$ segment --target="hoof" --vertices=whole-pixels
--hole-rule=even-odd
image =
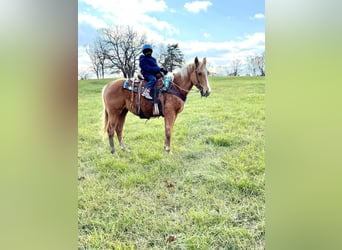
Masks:
[[[114,154],[115,152],[115,150],[113,148],[110,152],[112,153],[110,154]]]
[[[130,152],[130,150],[125,147],[120,149],[125,152]]]
[[[164,146],[165,151],[169,154],[172,154],[170,147],[166,146]]]

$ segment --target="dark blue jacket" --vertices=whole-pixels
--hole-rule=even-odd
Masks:
[[[145,55],[141,55],[139,58],[139,65],[141,69],[141,74],[145,75],[146,74],[152,74],[154,75],[160,72],[161,70],[157,63],[155,58],[151,56],[152,57],[146,57]]]

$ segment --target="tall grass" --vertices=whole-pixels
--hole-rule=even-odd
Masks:
[[[79,249],[265,249],[265,226],[264,222],[265,204],[265,166],[264,162],[265,96],[265,79],[261,77],[210,77],[212,92],[208,98],[201,98],[199,93],[194,89],[189,95],[183,112],[179,114],[173,130],[171,144],[172,156],[164,152],[164,127],[162,118],[143,120],[129,113],[124,128],[124,139],[130,152],[122,152],[115,137],[116,154],[111,156],[107,139],[102,141],[102,110],[101,89],[108,80],[95,80],[79,81],[79,147],[78,151],[79,193]]]

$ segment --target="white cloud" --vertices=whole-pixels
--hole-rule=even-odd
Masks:
[[[186,53],[193,54],[197,53],[206,52],[210,50],[218,50],[233,51],[249,49],[264,49],[265,43],[265,33],[255,33],[251,35],[246,35],[242,40],[238,41],[211,42],[193,41],[187,41],[183,42],[181,47],[185,49]]]
[[[265,44],[265,34],[263,33],[255,33],[251,35],[248,35],[244,38],[246,39],[241,42],[238,42],[240,48],[242,49],[246,49],[251,48],[260,49],[264,48]]]
[[[206,38],[209,38],[211,35],[208,33],[206,32],[202,35]]]
[[[190,61],[196,56],[207,57],[208,61],[212,65],[229,66],[232,60],[239,59],[243,63],[248,56],[252,56],[257,54],[261,54],[265,49],[265,33],[255,33],[251,35],[247,35],[242,39],[237,41],[235,40],[220,42],[187,41],[181,42],[179,43],[184,55],[188,57]]]
[[[251,20],[258,19],[264,19],[265,18],[264,14],[260,13],[255,14],[253,17],[250,17]]]
[[[208,7],[212,5],[213,4],[209,1],[192,1],[194,2],[189,2],[185,3],[184,7],[190,12],[197,13],[201,11],[201,10],[206,11]]]
[[[128,25],[142,34],[145,33],[148,37],[152,37],[155,42],[160,42],[165,40],[163,35],[170,35],[179,34],[179,30],[169,23],[167,22],[148,15],[148,12],[163,12],[168,9],[165,0],[146,0],[142,1],[130,0],[117,0],[113,1],[103,0],[78,0],[89,5],[98,12],[101,13],[102,23],[108,23],[108,27],[119,24],[124,26]],[[79,13],[79,23],[80,19],[92,24],[96,28],[101,27],[101,20],[95,17],[91,17],[84,13]]]
[[[177,34],[179,34],[179,30],[174,27],[167,22],[165,21],[161,21],[154,17],[146,16],[142,21],[141,19],[141,23],[149,24],[154,27],[160,31],[164,32],[170,35]]]
[[[107,0],[78,0],[91,6],[95,9],[101,12],[106,12],[116,14],[121,14],[127,18],[132,18],[135,14],[139,14],[149,12],[164,12],[167,8],[166,2],[162,0],[146,0],[142,1],[130,0],[117,0],[113,1]]]
[[[97,29],[107,27],[107,24],[102,20],[94,16],[80,13],[78,16],[78,22],[80,23],[84,22],[85,23],[91,24],[90,25]]]

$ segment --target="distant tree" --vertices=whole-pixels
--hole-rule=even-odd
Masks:
[[[129,26],[124,27],[122,26],[116,26],[113,28],[107,28],[101,30],[102,35],[101,35],[104,48],[102,52],[108,62],[108,67],[111,69],[113,73],[121,72],[125,78],[132,78],[137,69],[138,65],[138,59],[141,52],[142,45],[146,43],[146,35],[140,35]]]
[[[168,44],[166,48],[161,47],[161,51],[159,59],[159,64],[166,69],[171,72],[175,69],[179,67],[182,67],[184,63],[184,56],[178,45],[179,44]]]
[[[261,56],[252,56],[247,58],[247,64],[250,73],[254,76],[258,75],[265,76],[265,52],[263,52]]]
[[[89,56],[91,60],[92,65],[92,69],[96,75],[98,80],[101,77],[103,80],[105,71],[106,55],[106,48],[104,42],[98,37],[95,41],[93,45],[86,48],[86,51]]]
[[[253,56],[248,56],[246,62],[247,60],[247,66],[249,73],[251,76],[255,76],[256,74],[256,69],[255,65],[256,65],[254,61],[255,61],[255,57]]]
[[[87,70],[83,69],[82,69],[78,71],[78,75],[80,80],[87,80],[88,78],[88,74]]]
[[[261,56],[258,57],[257,62],[257,63],[260,73],[261,76],[265,76],[265,52],[263,52]]]
[[[232,73],[228,74],[231,76],[238,76],[239,74],[240,67],[241,65],[241,61],[238,59],[236,59],[231,62]]]

